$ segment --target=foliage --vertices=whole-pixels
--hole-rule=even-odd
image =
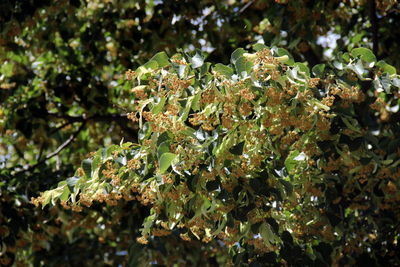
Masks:
[[[400,218],[397,208],[400,200],[397,188],[400,171],[399,139],[393,134],[399,131],[399,125],[387,123],[399,105],[400,77],[384,70],[385,62],[378,64],[372,52],[365,48],[357,48],[343,55],[332,64],[313,67],[314,76],[306,65],[293,61],[291,55],[281,48],[268,48],[260,44],[255,46],[256,53],[251,54],[239,48],[231,55],[231,65],[217,64],[213,66],[204,61],[200,51],[174,55],[169,61],[165,53],[160,53],[134,72],[127,72],[128,80],[134,80],[132,113],[127,116],[134,121],[140,121],[139,144],[128,142],[101,149],[84,161],[73,178],[74,186],[62,181],[56,189],[44,192],[35,202],[44,205],[60,200],[64,208],[80,211],[82,206],[91,206],[94,201],[113,206],[125,201],[139,202],[150,209],[150,213],[143,221],[139,243],[147,244],[149,239],[178,232],[183,240],[199,239],[206,243],[217,238],[236,255],[245,255],[248,261],[263,263],[264,259],[293,265],[301,262],[310,265],[353,263],[365,252],[374,260],[380,260],[382,251],[390,258],[385,261],[394,263],[400,260],[393,256],[399,232],[394,223]],[[382,125],[371,124],[380,120]]]
[[[399,82],[397,76],[400,27],[397,1],[331,1],[303,0],[281,1],[230,1],[76,0],[67,1],[7,0],[0,3],[0,193],[0,260],[2,265],[79,265],[84,257],[88,266],[161,262],[196,266],[223,264],[230,262],[280,262],[289,251],[297,261],[305,258],[305,253],[327,260],[326,244],[335,249],[334,256],[347,246],[354,248],[363,231],[377,237],[363,242],[359,252],[346,252],[342,262],[369,260],[361,253],[372,249],[377,264],[385,263],[397,246],[396,212],[391,209],[395,205],[398,183],[387,178],[352,185],[358,173],[374,164],[373,177],[378,177],[382,167],[397,168],[395,152],[399,122],[397,92]],[[135,239],[158,228],[151,224],[150,216],[161,216],[160,222],[169,220],[168,206],[150,199],[147,205],[139,201],[119,199],[105,205],[97,202],[78,213],[59,206],[55,200],[76,194],[74,209],[80,209],[79,203],[85,203],[85,195],[73,190],[80,188],[87,193],[87,205],[95,199],[90,192],[94,185],[87,182],[84,174],[98,169],[98,178],[110,193],[121,186],[104,176],[103,167],[111,167],[109,174],[127,185],[135,179],[145,179],[138,189],[157,188],[169,196],[161,178],[176,179],[170,188],[180,191],[179,180],[189,179],[187,200],[194,198],[190,205],[179,204],[176,208],[189,212],[180,220],[187,225],[189,217],[201,224],[224,212],[210,205],[229,206],[224,200],[243,205],[232,209],[216,221],[222,228],[250,209],[246,203],[261,195],[269,194],[267,198],[283,197],[267,212],[278,223],[290,214],[277,216],[283,209],[292,211],[292,217],[277,230],[272,226],[276,254],[255,254],[255,246],[243,247],[245,235],[229,252],[227,246],[216,240],[205,243],[197,240],[189,225],[173,230],[171,236],[149,236],[147,246],[137,244]],[[221,186],[227,182],[221,178],[207,182],[200,175],[209,165],[237,169],[251,153],[263,148],[273,153],[274,159],[263,152],[253,158],[268,159],[247,173],[249,177],[234,180],[232,193]],[[286,63],[280,63],[268,82],[252,85],[268,77],[259,77],[254,68],[255,56],[237,48],[249,48],[258,40],[270,45],[273,57],[292,55]],[[277,98],[286,86],[275,75],[279,74],[311,94],[298,103],[294,95],[273,107],[267,95],[262,101],[260,91],[270,87],[269,83],[277,83]],[[286,114],[291,118],[310,115],[306,109],[315,104],[320,111],[323,99],[333,93],[331,82],[339,88],[332,106],[321,115],[315,114],[311,129],[302,129],[280,117]],[[158,119],[167,112],[188,130],[184,136],[165,135],[163,145],[150,138],[156,133],[153,118]],[[227,81],[257,96],[250,101],[234,93],[234,120],[223,116]],[[348,144],[351,154],[349,160],[341,154],[340,159],[358,166],[358,161],[367,166],[350,172],[344,163],[336,170],[331,170],[336,178],[321,176],[329,171],[318,172],[331,158],[337,162],[343,144]],[[310,230],[319,231],[318,224],[338,216],[345,231],[331,241]],[[200,157],[199,174],[187,179],[180,163],[189,151],[178,151],[190,146]],[[284,231],[315,215],[321,216],[307,228],[310,232],[304,237],[293,231],[294,244],[282,244]],[[124,165],[123,157],[155,160],[139,168],[148,168],[144,178],[138,170],[122,170],[126,177],[110,172]],[[322,195],[291,208],[284,205],[298,201],[296,193],[316,186]],[[50,188],[57,188],[41,196],[57,205],[42,210],[33,208],[29,199]],[[163,94],[153,87],[160,84],[169,87],[184,80],[183,95]],[[248,127],[243,125],[244,121],[260,123],[264,108],[271,113],[273,125]],[[320,116],[330,128],[331,140],[322,140],[317,130]],[[297,133],[298,147],[276,145],[291,132]],[[127,69],[134,69],[135,91],[122,75]],[[322,40],[337,35],[336,46],[331,49]],[[308,155],[304,147],[314,142],[318,155]],[[367,210],[347,209],[356,202],[366,202]],[[226,191],[227,196],[206,204],[208,195],[216,196]],[[256,179],[248,179],[264,175],[268,177],[267,189]],[[315,87],[308,87],[308,81],[317,77],[321,79]],[[362,99],[342,100],[360,91]],[[157,124],[161,131],[171,123],[168,119]],[[191,242],[181,242],[181,233],[191,236]],[[148,102],[143,110],[133,110],[147,100],[139,98],[146,97]],[[393,203],[386,204],[388,192],[393,192]],[[169,85],[154,79],[160,77],[171,79]],[[193,208],[204,204],[203,210],[192,215]],[[226,162],[209,162],[213,158],[226,158]],[[257,137],[247,135],[266,131],[266,135]],[[265,227],[255,226],[250,231],[261,232]],[[152,62],[146,63],[157,51],[167,51],[156,55]],[[250,107],[252,114],[240,117]],[[83,159],[82,169],[73,175]],[[317,165],[304,166],[312,159]],[[228,123],[239,124],[228,130]],[[322,216],[319,209],[330,211]],[[194,137],[194,144],[184,143]],[[201,238],[214,236],[212,231]],[[181,54],[169,59],[180,49]],[[101,147],[102,152],[90,153]],[[229,55],[235,51],[232,62]],[[311,172],[303,177],[302,171]],[[311,99],[312,105],[303,103]],[[210,91],[210,83],[216,87]]]

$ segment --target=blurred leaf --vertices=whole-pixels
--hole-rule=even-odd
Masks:
[[[170,167],[172,162],[176,157],[178,155],[176,155],[172,153],[166,152],[167,153],[162,154],[159,160],[159,163],[160,173],[165,173],[169,167]]]
[[[165,52],[160,52],[156,54],[150,59],[150,63],[152,61],[154,61],[158,63],[158,67],[162,68],[169,65],[169,58]]]
[[[230,79],[234,73],[233,69],[229,67],[219,63],[215,65],[213,69],[214,71],[219,73],[223,75],[227,78]]]
[[[353,48],[355,49],[351,50],[351,54],[355,57],[359,56],[362,60],[367,62],[369,63],[376,62],[376,58],[372,51],[367,48],[360,47],[362,48]]]

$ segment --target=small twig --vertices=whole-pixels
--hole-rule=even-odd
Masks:
[[[240,9],[238,13],[240,14],[244,12],[250,5],[254,3],[255,0],[252,0],[250,1],[244,6]]]
[[[57,155],[71,143],[72,143],[81,131],[86,124],[86,123],[91,121],[96,122],[117,122],[120,127],[129,134],[132,139],[137,139],[132,133],[129,127],[127,126],[130,121],[127,117],[127,114],[114,114],[98,115],[94,115],[90,117],[82,116],[72,116],[63,114],[63,115],[51,113],[48,113],[48,115],[56,118],[63,119],[67,120],[67,122],[58,127],[51,132],[52,134],[63,128],[68,125],[78,122],[82,123],[78,130],[74,133],[62,144],[54,151],[48,154],[40,161],[41,155],[38,159],[39,161],[35,164],[28,167],[16,173],[16,174],[21,173],[32,170],[44,163],[49,159]]]
[[[76,132],[73,134],[62,144],[54,151],[53,152],[48,154],[43,160],[44,161],[49,159],[55,156],[71,143],[77,136],[81,131],[85,125],[86,122],[84,121]]]
[[[57,132],[63,128],[73,123],[74,122],[67,121],[67,122],[63,124],[51,131],[50,130],[50,135],[51,135]]]
[[[39,161],[35,164],[30,166],[29,167],[18,172],[17,173],[17,174],[32,170],[36,168],[58,154],[64,149],[71,143],[72,143],[75,138],[77,137],[84,127],[86,123],[86,121],[83,121],[82,123],[76,132],[75,132],[62,144],[54,151],[46,155],[45,158]]]
[[[44,142],[41,143],[43,144],[41,144],[39,153],[37,157],[37,161],[40,161],[41,158],[44,150]]]

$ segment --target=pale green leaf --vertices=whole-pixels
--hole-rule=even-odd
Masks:
[[[159,52],[152,57],[150,61],[156,61],[158,63],[158,67],[162,68],[170,64],[169,59],[169,58],[165,52]]]
[[[159,165],[160,173],[165,173],[170,166],[171,166],[172,162],[176,157],[178,155],[171,153],[167,152],[167,153],[162,154],[159,160]]]

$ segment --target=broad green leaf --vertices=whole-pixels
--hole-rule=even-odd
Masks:
[[[297,67],[298,67],[299,70],[307,75],[308,78],[310,75],[310,71],[307,65],[303,63],[298,62],[293,65]]]
[[[52,198],[52,190],[47,190],[49,191],[45,191],[42,195],[42,208],[43,210],[45,206],[49,204]]]
[[[267,48],[268,48],[265,44],[259,43],[257,43],[253,45],[253,49],[256,51],[261,51]]]
[[[193,128],[187,127],[186,126],[185,130],[184,130],[180,132],[186,135],[191,137],[196,138],[195,132],[196,132]]]
[[[149,61],[142,66],[145,67],[150,73],[153,70],[157,69],[159,67],[158,62],[154,60],[151,60]]]
[[[354,48],[351,52],[351,54],[355,57],[360,56],[361,59],[366,62],[371,63],[376,61],[376,58],[372,51],[370,49],[361,47],[362,48]]]
[[[170,152],[170,142],[168,141],[164,141],[166,142],[163,142],[158,146],[157,151],[157,155],[159,159],[160,159],[163,154],[169,152]]]
[[[170,64],[169,59],[169,58],[165,52],[159,52],[150,59],[150,61],[156,61],[158,63],[158,67],[162,68]]]
[[[391,75],[397,74],[396,73],[396,68],[382,60],[380,61],[376,64],[376,65],[381,68],[386,72],[390,74]]]
[[[66,180],[66,182],[69,188],[71,188],[75,187],[76,184],[79,179],[79,177],[74,177],[76,176],[72,177],[71,177]]]
[[[214,71],[223,75],[227,78],[231,78],[234,73],[233,69],[225,65],[219,63],[215,65],[213,69]]]
[[[265,223],[262,223],[259,229],[260,230],[260,234],[267,246],[269,246],[273,243],[275,243],[276,239],[275,235],[272,231],[271,227],[268,223],[264,222]]]
[[[234,64],[235,64],[238,59],[247,51],[242,48],[239,48],[237,49],[232,53],[231,58],[231,63]]]
[[[82,161],[82,168],[84,171],[85,175],[87,178],[91,178],[92,170],[92,160],[90,159],[86,159]]]
[[[152,71],[158,68],[158,63],[154,60],[150,60],[142,66],[138,67],[136,70],[136,74],[139,79],[141,79],[145,80],[147,76],[143,76],[150,73],[152,73]]]
[[[151,112],[155,115],[159,114],[161,112],[165,105],[166,101],[166,97],[162,97],[157,104],[155,104],[151,110]]]
[[[251,72],[252,71],[253,63],[242,56],[243,57],[239,57],[235,62],[235,66],[237,74],[244,78],[248,76]]]
[[[201,94],[199,93],[197,93],[194,97],[192,101],[191,107],[193,110],[194,111],[199,111],[200,109],[200,104]]]
[[[68,186],[64,186],[63,192],[60,196],[59,199],[62,201],[67,201],[69,199],[70,191],[69,187]]]
[[[200,77],[204,76],[207,72],[208,74],[209,69],[211,65],[211,63],[210,62],[206,62],[201,66],[200,73]]]
[[[286,170],[290,173],[296,167],[298,163],[297,160],[294,159],[298,156],[299,156],[300,152],[296,150],[294,151],[292,151],[288,157],[286,159],[284,165],[285,163]]]
[[[178,155],[171,153],[167,152],[167,153],[162,154],[159,160],[159,165],[160,173],[165,173],[169,167],[170,167],[172,162],[176,157]]]

